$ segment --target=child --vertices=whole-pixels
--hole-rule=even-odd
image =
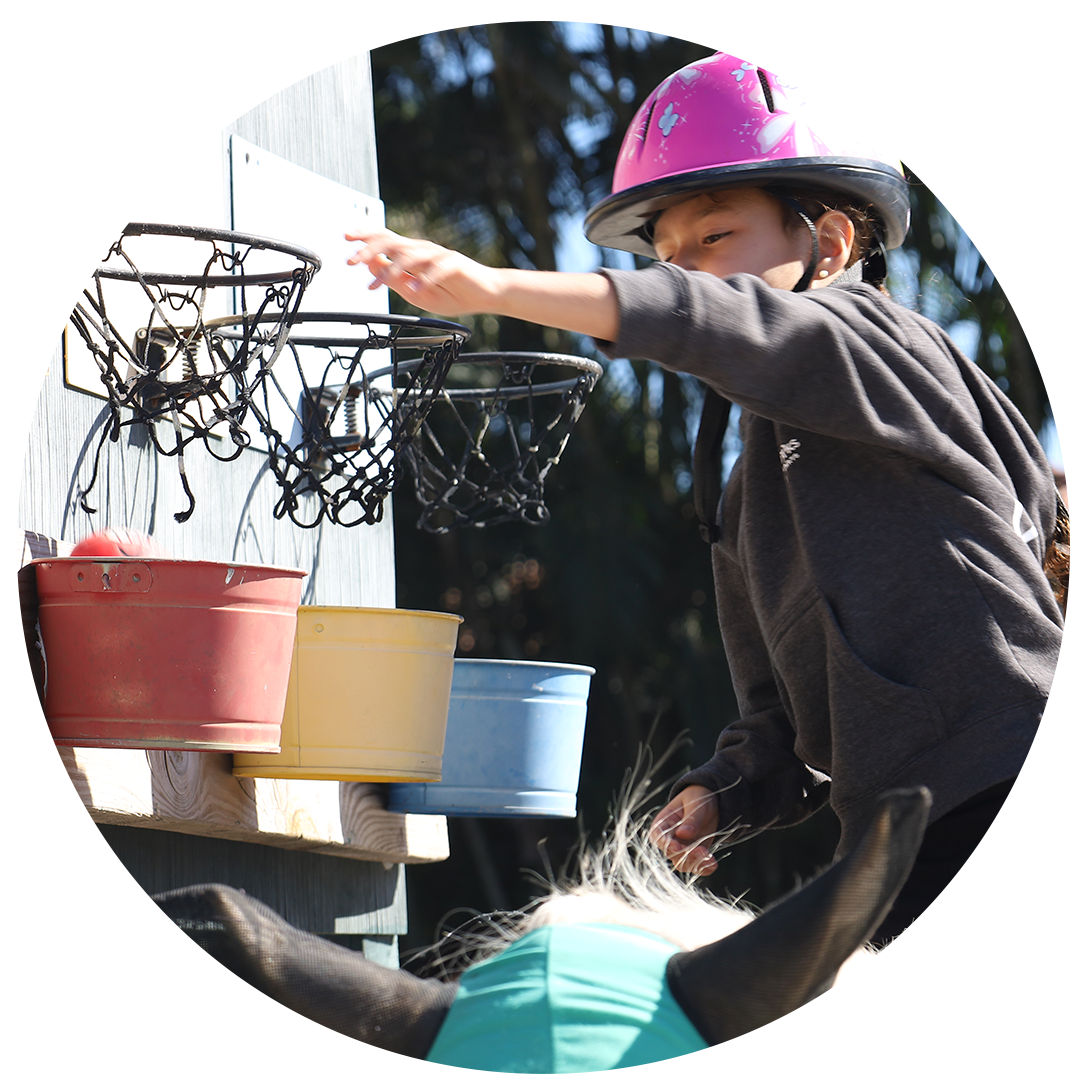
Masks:
[[[703,495],[720,619],[741,716],[720,734],[714,758],[682,779],[654,823],[654,839],[681,868],[705,875],[715,870],[709,839],[737,840],[769,827],[796,824],[830,801],[842,827],[838,856],[848,852],[882,790],[924,784],[934,796],[927,838],[909,883],[875,940],[885,943],[924,909],[970,854],[1000,806],[1032,743],[1052,681],[1063,623],[1067,519],[1038,440],[1006,397],[934,324],[892,302],[882,290],[885,249],[899,246],[907,229],[908,197],[902,173],[864,153],[848,154],[807,129],[773,74],[720,53],[672,74],[643,104],[623,141],[611,196],[589,211],[585,230],[592,241],[658,258],[646,270],[567,274],[489,268],[431,244],[384,233],[349,233],[364,244],[351,259],[418,306],[442,315],[491,312],[591,335],[609,355],[644,358],[699,377],[709,389],[694,469],[715,494]],[[711,430],[723,431],[723,400],[740,404],[743,451],[717,507]]]

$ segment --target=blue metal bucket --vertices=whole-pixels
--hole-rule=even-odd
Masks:
[[[571,817],[575,816],[590,681],[595,669],[586,666],[519,661],[455,659],[441,782],[389,783],[387,808],[395,812],[470,817],[507,817],[520,816]]]

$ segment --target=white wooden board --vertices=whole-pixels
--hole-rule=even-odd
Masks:
[[[152,321],[158,327],[165,317],[180,328],[194,322],[193,307],[177,310],[166,303],[157,314],[145,289],[137,282],[101,279],[100,292],[91,277],[83,286],[90,295],[80,294],[76,301],[96,342],[104,348],[105,337],[96,330],[106,322],[92,302],[103,303],[110,328],[129,348],[133,348],[137,330]],[[158,274],[201,274],[213,250],[209,242],[180,237],[142,235],[124,238],[122,246],[139,272],[147,276]],[[99,366],[73,324],[69,323],[65,330],[65,383],[70,387],[106,397]],[[204,320],[232,313],[232,290],[227,287],[207,290],[203,312]],[[132,271],[131,263],[106,249],[94,269],[103,266],[111,270]],[[291,269],[296,259],[279,256],[274,263],[267,254],[260,253],[260,270]],[[182,226],[220,227],[201,222],[177,221],[162,224]],[[119,363],[118,370],[122,376],[126,374],[125,366]],[[171,376],[181,377],[177,369]]]
[[[349,267],[346,261],[356,246],[344,239],[344,233],[355,225],[382,227],[386,219],[381,201],[287,161],[233,134],[230,138],[232,229],[277,238],[308,248],[320,256],[322,265],[305,292],[301,312],[385,313],[389,311],[388,289],[368,290],[372,278],[363,267]],[[283,354],[275,364],[275,377],[295,410],[300,398],[301,384],[293,356]],[[300,349],[299,353],[309,385],[319,383],[329,356],[323,349]],[[297,435],[296,423],[283,401],[271,403],[271,424],[283,435]],[[318,336],[349,329],[343,326],[302,325],[299,330],[307,336]],[[369,350],[364,357],[364,367],[370,370],[389,363],[389,358]]]
[[[313,251],[323,263],[306,290],[300,311],[384,314],[390,309],[386,287],[370,292],[371,277],[364,268],[346,265],[353,248],[343,234],[355,224],[382,226],[386,218],[381,201],[297,165],[233,134],[229,137],[231,230],[269,238]],[[141,272],[198,273],[205,264],[209,246],[186,238],[142,236],[123,242]],[[121,338],[131,345],[138,329],[149,321],[153,305],[137,283],[104,281],[105,307]],[[300,397],[301,380],[293,356],[282,354],[273,371],[284,396],[280,402],[272,394],[270,422],[284,436],[297,436],[294,416]],[[98,365],[72,325],[65,334],[65,383],[71,387],[105,398]],[[219,288],[208,290],[203,318],[210,319],[236,313],[239,307],[237,290]],[[299,263],[291,255],[255,250],[244,265],[249,272],[290,270]],[[308,381],[317,383],[330,356],[322,349],[301,350],[299,355]],[[363,364],[369,370],[390,363],[385,354],[368,351]],[[255,448],[265,447],[254,416],[246,423]],[[342,332],[346,326],[312,327],[311,334]],[[107,265],[126,269],[126,264],[114,256]],[[82,296],[79,303],[96,319],[89,302]],[[169,377],[181,377],[179,367]],[[169,222],[186,225],[205,223]]]

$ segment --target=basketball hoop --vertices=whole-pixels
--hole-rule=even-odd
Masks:
[[[467,526],[482,528],[514,520],[532,524],[545,524],[551,516],[544,502],[544,486],[550,470],[557,464],[590,393],[603,371],[599,363],[581,357],[542,353],[509,352],[462,354],[452,372],[454,383],[471,382],[472,386],[446,386],[422,424],[421,436],[404,448],[403,455],[414,477],[416,495],[422,507],[418,528],[439,534]]]
[[[315,253],[287,243],[228,230],[132,222],[112,246],[70,318],[96,362],[112,413],[96,449],[91,480],[81,494],[81,505],[88,514],[97,512],[86,501],[96,482],[105,441],[118,441],[122,427],[144,425],[158,454],[177,457],[180,478],[190,505],[173,516],[179,522],[187,521],[196,506],[184,468],[184,448],[197,439],[218,460],[234,460],[251,442],[244,424],[252,392],[251,371],[269,368],[282,348],[304,292],[322,262]],[[237,312],[233,320],[244,329],[232,348],[225,350],[207,328],[214,305]],[[136,263],[164,252],[171,272],[141,270]],[[159,439],[158,422],[167,422],[172,438],[168,446]],[[256,342],[254,327],[264,328]]]
[[[282,492],[273,512],[276,518],[288,517],[301,528],[316,528],[324,518],[338,525],[374,524],[383,518],[383,505],[398,479],[399,459],[417,437],[470,330],[462,325],[437,319],[400,315],[320,312],[295,314],[283,349],[274,349],[260,365],[248,403],[269,450],[269,465]],[[262,342],[262,331],[236,328],[239,317],[215,320],[208,330],[223,345],[239,349],[249,340]],[[295,363],[284,363],[284,352],[290,353]],[[268,344],[275,331],[266,334]]]

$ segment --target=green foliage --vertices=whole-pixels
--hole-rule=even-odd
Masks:
[[[1047,394],[1030,345],[994,273],[955,219],[918,177],[910,174],[912,201],[912,226],[902,250],[891,257],[890,287],[896,296],[945,328],[974,361],[993,377],[1018,407],[1035,432],[1040,432],[1052,416]]]

